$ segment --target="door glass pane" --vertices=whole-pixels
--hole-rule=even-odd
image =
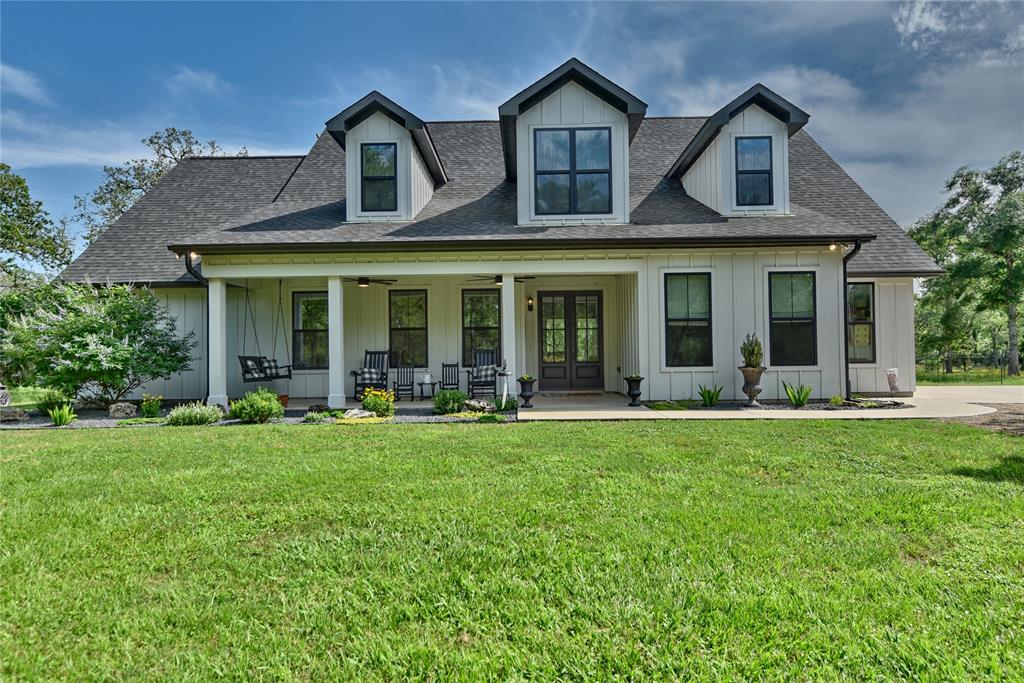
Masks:
[[[610,212],[610,192],[609,175],[605,173],[588,173],[576,175],[577,212],[584,213],[605,213]]]
[[[570,131],[564,130],[537,130],[536,135],[536,169],[541,171],[552,170],[570,170]]]
[[[536,212],[546,214],[567,214],[570,210],[570,195],[569,174],[545,174],[536,176]]]
[[[576,362],[598,362],[600,354],[599,347],[598,306],[598,296],[577,296],[575,302],[576,350]]]
[[[542,300],[541,320],[542,328],[542,361],[546,363],[564,363],[566,359],[566,353],[565,334],[566,330],[565,319],[565,298],[560,296],[546,297]]]
[[[576,170],[598,170],[610,168],[610,154],[609,131],[601,129],[589,130],[581,129],[576,131]]]

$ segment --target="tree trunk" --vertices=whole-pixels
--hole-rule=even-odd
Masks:
[[[1020,348],[1018,323],[1017,316],[1017,303],[1011,303],[1007,305],[1008,321],[1008,347],[1009,352],[1008,357],[1008,374],[1012,376],[1020,375],[1021,370],[1019,348]]]
[[[953,360],[951,352],[947,351],[944,358],[944,374],[952,374],[953,370]]]

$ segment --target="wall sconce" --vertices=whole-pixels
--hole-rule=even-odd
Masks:
[[[532,296],[528,296],[527,301],[527,310],[531,313],[534,309],[534,300]]]

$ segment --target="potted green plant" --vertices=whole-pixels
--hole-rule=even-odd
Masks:
[[[627,383],[627,394],[631,400],[628,405],[632,407],[636,407],[641,405],[639,401],[641,394],[641,383],[645,378],[637,374],[633,374],[624,378]]]
[[[763,391],[760,382],[761,378],[766,368],[762,365],[763,357],[763,347],[761,342],[755,334],[748,334],[740,346],[740,352],[744,364],[738,367],[743,376],[744,382],[742,390],[748,398],[747,407],[756,407],[760,405],[755,398]]]
[[[522,408],[532,408],[533,406],[530,401],[535,394],[534,389],[536,378],[528,374],[524,374],[517,379],[520,385],[520,392],[519,394],[523,401]]]

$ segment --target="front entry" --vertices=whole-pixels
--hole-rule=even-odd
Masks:
[[[538,296],[540,315],[539,331],[540,335],[539,390],[588,389],[603,389],[602,296],[600,292],[540,292]]]

